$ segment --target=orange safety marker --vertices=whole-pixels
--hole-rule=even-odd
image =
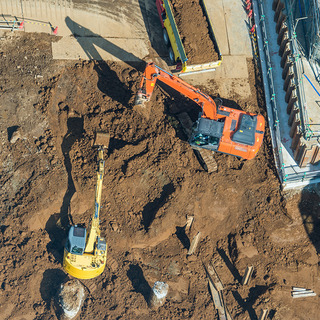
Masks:
[[[58,27],[55,27],[53,30],[53,34],[56,35],[57,35],[58,31]]]
[[[19,24],[18,28],[21,29],[24,27],[24,21],[20,21],[22,22],[19,22]]]
[[[250,30],[250,31],[252,34],[255,30],[255,23]]]

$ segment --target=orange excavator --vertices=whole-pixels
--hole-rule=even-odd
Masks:
[[[265,120],[263,116],[250,113],[239,110],[226,107],[221,105],[222,99],[214,99],[184,81],[178,77],[173,75],[157,66],[153,63],[148,63],[145,69],[136,98],[135,105],[145,108],[146,102],[150,101],[155,85],[158,80],[164,83],[190,99],[200,106],[202,110],[196,123],[193,125],[189,139],[190,145],[196,149],[206,149],[214,152],[218,152],[232,155],[246,159],[253,159],[256,155],[262,145],[265,128]]]

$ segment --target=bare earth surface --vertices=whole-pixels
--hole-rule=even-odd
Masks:
[[[218,54],[215,50],[214,44],[209,35],[209,27],[207,19],[203,13],[203,10],[201,6],[202,1],[198,0],[170,0],[172,6],[173,12],[180,36],[185,49],[189,64],[199,64],[218,60]]]
[[[172,111],[184,107],[194,119],[199,111],[196,105],[176,94],[171,97],[157,86],[151,102],[152,116],[147,121],[132,109],[132,104],[143,66],[137,66],[138,70],[126,64],[76,61],[54,61],[51,57],[51,42],[56,40],[48,35],[9,33],[1,39],[0,60],[1,84],[0,135],[1,151],[0,155],[1,183],[0,199],[1,213],[0,236],[0,319],[10,320],[57,319],[53,301],[60,284],[67,277],[62,268],[63,246],[70,223],[89,223],[93,208],[96,164],[92,142],[95,130],[109,131],[112,138],[107,160],[102,199],[101,232],[106,237],[109,247],[106,271],[96,279],[81,282],[86,286],[86,298],[79,319],[196,319],[218,319],[209,292],[203,265],[212,260],[225,287],[225,301],[234,320],[256,319],[263,307],[270,310],[270,319],[318,319],[319,296],[294,301],[290,295],[291,286],[302,286],[320,293],[318,261],[319,237],[319,198],[316,193],[307,191],[285,199],[276,176],[268,130],[263,146],[254,160],[246,161],[226,155],[215,155],[219,168],[217,173],[209,174],[203,170],[189,145]],[[222,98],[225,105],[261,113],[266,117],[260,80],[256,76],[253,62],[248,60],[251,94],[248,100],[236,94]],[[159,310],[149,310],[146,301],[152,285],[156,280],[168,282],[169,288],[168,300]],[[201,240],[195,255],[186,258],[187,249],[193,237],[200,230]],[[246,266],[252,264],[256,268],[249,286],[243,287],[240,283]],[[203,90],[214,97],[220,94],[215,90],[223,80],[213,80]],[[187,215],[194,215],[194,222],[189,233],[183,233]],[[14,132],[18,132],[22,137],[14,143],[9,142]]]

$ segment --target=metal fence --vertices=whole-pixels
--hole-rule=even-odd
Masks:
[[[65,16],[70,15],[70,11],[73,7],[73,0],[0,0],[0,15],[10,15],[17,18],[19,20],[31,19],[35,19],[35,20],[39,17],[45,18],[49,20],[54,20],[61,16]]]

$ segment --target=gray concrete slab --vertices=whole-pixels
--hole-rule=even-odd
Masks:
[[[230,55],[230,47],[229,45],[227,29],[225,16],[225,12],[223,4],[223,0],[217,0],[209,1],[211,0],[206,0],[206,3],[208,14],[212,23],[217,42],[218,42],[219,48],[222,55],[222,56],[226,55]]]
[[[26,1],[22,1],[23,11],[19,5],[21,0],[2,0],[0,8],[1,12],[18,16],[19,20],[22,20],[22,13],[25,18],[24,31],[29,32],[41,32],[52,33],[52,27],[58,27],[58,36],[62,37],[59,41],[52,44],[54,59],[93,59],[112,60],[139,61],[148,55],[150,46],[149,39],[140,7],[141,1],[134,0],[130,12],[125,12],[121,6],[121,3],[109,3],[110,10],[101,14],[96,10],[94,6],[89,7],[90,10],[80,10],[75,8],[72,1],[68,0],[55,2],[40,0]]]
[[[158,55],[163,56],[168,55],[162,43],[162,34],[157,14],[154,0],[128,0],[124,2],[107,0],[94,1],[62,0],[57,1],[43,0],[0,0],[0,13],[11,14],[21,20],[25,17],[24,32],[41,32],[52,33],[53,28],[58,27],[58,36],[68,37],[53,44],[54,58],[60,59],[89,58],[93,56],[106,60],[111,59],[120,60],[127,57],[132,61],[135,56],[137,60]],[[212,21],[222,55],[239,55],[252,56],[250,40],[246,23],[246,13],[240,0],[206,0],[209,15]],[[99,54],[87,55],[87,48],[92,45],[94,37],[107,39],[105,43],[106,53],[98,48]],[[107,42],[123,51],[118,57],[108,50]],[[79,37],[85,38],[81,43],[85,43],[87,38],[88,44],[84,48],[73,40]],[[156,54],[150,48],[156,50]],[[99,44],[104,42],[100,39]],[[124,54],[125,50],[129,54]],[[239,70],[241,73],[241,64]]]
[[[196,86],[204,86],[208,88],[213,89],[218,92],[221,97],[226,98],[236,95],[246,98],[251,95],[251,91],[248,77],[247,56],[224,56],[223,61],[220,67],[213,71],[192,75],[193,74],[179,76],[186,81]],[[222,78],[225,81],[221,81]]]
[[[252,56],[252,48],[248,30],[247,21],[248,20],[246,12],[243,6],[243,2],[238,0],[205,0],[207,5],[208,13],[212,22],[214,30],[220,49],[222,55],[239,55]]]
[[[243,6],[243,2],[238,0],[223,0],[223,5],[224,9],[228,35],[228,39],[230,48],[230,55],[241,55],[252,56],[252,50],[251,43],[249,35],[249,29],[247,25],[248,17],[247,19],[247,14]]]
[[[52,44],[52,52],[54,59],[69,59],[73,60],[80,59],[90,59],[112,61],[117,61],[136,62],[144,59],[147,55],[149,51],[147,46],[139,40],[133,39],[117,39],[117,40],[99,37],[90,36],[85,38],[82,37],[66,36],[59,41]]]
[[[225,56],[223,57],[223,61],[220,67],[216,69],[215,74],[214,72],[213,78],[217,79],[218,78],[248,78],[247,60],[247,56],[240,55],[233,55],[231,56]]]

